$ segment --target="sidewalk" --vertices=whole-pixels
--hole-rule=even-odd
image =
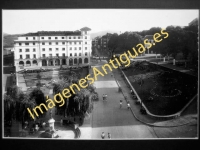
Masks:
[[[23,74],[16,73],[16,77],[17,75],[16,79],[17,77],[18,87],[20,87],[23,92],[26,92],[27,90],[27,88],[25,80]]]
[[[136,105],[135,102],[137,100],[133,100],[133,98],[131,94],[130,93],[130,89],[127,84],[126,84],[124,80],[121,76],[121,74],[119,70],[113,70],[113,73],[115,78],[119,83],[122,88],[124,95],[126,95],[128,100],[130,101],[130,104],[133,111],[138,118],[139,119],[144,122],[149,123],[153,123],[157,121],[157,120],[146,115],[142,115],[140,111],[141,106],[140,105]]]

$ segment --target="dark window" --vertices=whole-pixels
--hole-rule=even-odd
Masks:
[[[62,48],[63,52],[65,49],[66,48]]]
[[[73,38],[76,39],[75,35]]]
[[[63,53],[62,56],[65,56],[65,53]]]
[[[81,42],[78,43],[81,44]]]
[[[70,56],[72,56],[72,53],[70,53]]]
[[[42,45],[45,45],[45,43],[42,43]]]
[[[21,45],[21,43],[18,44]]]
[[[50,57],[52,57],[52,54],[49,54]]]
[[[70,47],[70,50],[72,50],[72,47]]]
[[[87,34],[87,31],[85,31],[85,34]]]
[[[45,48],[42,48],[42,51],[45,51]]]
[[[87,56],[87,52],[85,52],[85,56]]]
[[[32,44],[35,45],[35,43]]]
[[[25,43],[25,45],[29,45],[29,43]]]
[[[71,37],[68,38],[71,39]]]
[[[87,50],[87,47],[85,47],[85,50]]]
[[[33,48],[33,52],[37,51],[35,50],[37,49]]]
[[[48,39],[51,39],[51,37],[48,37]]]
[[[30,57],[30,55],[26,55],[26,58],[29,59]]]
[[[73,42],[69,42],[70,46],[72,43]]]
[[[20,55],[20,59],[23,59],[22,55]]]
[[[76,46],[74,49],[75,50],[77,50]]]
[[[85,39],[87,39],[87,36],[85,36]]]
[[[58,42],[56,42],[56,45],[58,45]]]
[[[29,52],[29,49],[26,49],[26,52]]]
[[[60,49],[56,48],[57,51]]]
[[[81,50],[81,47],[79,47],[79,50]]]
[[[58,57],[59,55],[57,52],[56,56]]]
[[[35,40],[35,37],[32,38]]]
[[[77,53],[74,53],[74,56],[77,56]]]
[[[42,54],[43,57],[45,57],[45,54]]]
[[[87,42],[84,43],[87,44]]]
[[[19,49],[19,52],[22,52],[22,49]]]
[[[56,36],[55,39],[58,39]]]
[[[51,45],[51,42],[49,42],[49,45]]]
[[[73,43],[76,44],[76,42]]]
[[[66,42],[62,42],[63,46],[65,43]]]
[[[26,37],[26,40],[28,40],[28,37]]]
[[[33,54],[33,58],[36,58],[36,54]]]
[[[49,51],[52,51],[52,48],[49,48]]]
[[[81,56],[81,53],[79,53],[79,56]]]
[[[41,39],[44,39],[44,37],[41,37]]]
[[[77,38],[80,39],[80,37]]]
[[[64,39],[64,37],[61,38]]]

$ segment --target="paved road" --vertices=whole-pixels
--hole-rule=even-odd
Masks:
[[[127,109],[127,106],[122,94],[118,92],[118,87],[115,80],[111,75],[112,74],[109,70],[109,73],[103,77],[99,74],[98,79],[99,80],[94,83],[97,89],[96,89],[99,94],[100,100],[97,102],[95,102],[93,112],[91,117],[92,117],[91,123],[92,125],[91,134],[91,138],[94,139],[100,139],[101,137],[101,133],[103,132],[107,135],[108,131],[112,135],[112,139],[143,138],[156,138],[156,135],[154,133],[152,128],[142,124],[135,119],[132,114],[130,110]],[[102,101],[102,97],[103,93],[108,95],[107,101]],[[123,102],[123,106],[120,110],[119,105],[119,101],[120,99],[124,100]],[[100,66],[94,66],[97,68],[102,71]],[[107,62],[102,61],[102,64],[105,64]]]

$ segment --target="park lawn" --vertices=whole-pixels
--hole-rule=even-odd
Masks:
[[[52,79],[54,80],[59,79],[59,76],[68,76],[69,74],[69,70],[63,70],[59,71],[54,71],[40,72],[41,78],[41,83],[45,83],[47,85]],[[24,74],[24,76],[26,83],[27,87],[37,86],[36,85],[36,84],[38,81],[37,77],[38,73],[26,73],[28,74]],[[88,68],[86,67],[81,68],[83,69],[74,69],[70,70],[76,73],[79,74],[81,78],[85,78],[88,74]]]
[[[142,71],[138,69],[129,68],[129,69],[124,70],[124,72],[135,89],[137,93],[142,100],[143,103],[152,114],[157,115],[170,115],[176,113],[182,109],[197,92],[197,85],[193,79],[189,80],[187,78],[180,76],[184,74],[180,73],[178,74],[173,72],[169,74],[165,74],[159,77],[154,78],[144,78],[144,83],[142,87],[137,83],[139,82],[134,82],[134,79],[133,79],[135,75],[141,74],[145,75],[147,72],[144,70]],[[155,80],[158,84],[154,90],[153,90],[156,94],[161,96],[155,96],[150,93],[151,89],[155,88],[155,82],[152,81]],[[164,97],[167,95],[174,95],[178,92],[174,90],[177,89],[181,91],[181,94],[173,97]],[[170,80],[174,82],[170,84],[166,84],[166,78],[170,78]],[[168,94],[168,90],[172,90],[172,94]],[[148,100],[149,97],[153,97],[153,100],[151,101]],[[151,73],[151,71],[155,71],[155,69],[154,69],[147,73]]]

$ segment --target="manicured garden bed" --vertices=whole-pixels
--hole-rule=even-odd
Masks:
[[[41,83],[43,83],[47,85],[51,80],[55,80],[59,78],[60,77],[65,77],[69,76],[70,70],[68,69],[69,70],[64,70],[52,71],[40,72],[39,74],[41,77]],[[36,85],[38,81],[39,80],[37,76],[38,76],[38,73],[24,73],[24,77],[26,82],[27,87],[29,87],[36,86]],[[88,74],[88,68],[86,67],[82,67],[84,68],[77,69],[73,69],[70,71],[77,73],[75,74],[79,74],[81,78],[83,78],[87,76]]]
[[[135,66],[133,66],[124,70],[123,70],[126,75],[140,97],[141,98],[143,103],[152,114],[157,115],[170,115],[176,113],[182,109],[191,99],[196,93],[197,95],[197,78],[183,73],[166,68],[162,67],[157,67],[156,65],[149,63],[145,62]],[[143,80],[143,84],[141,87],[140,85],[142,79]],[[154,99],[150,100],[150,97]]]

